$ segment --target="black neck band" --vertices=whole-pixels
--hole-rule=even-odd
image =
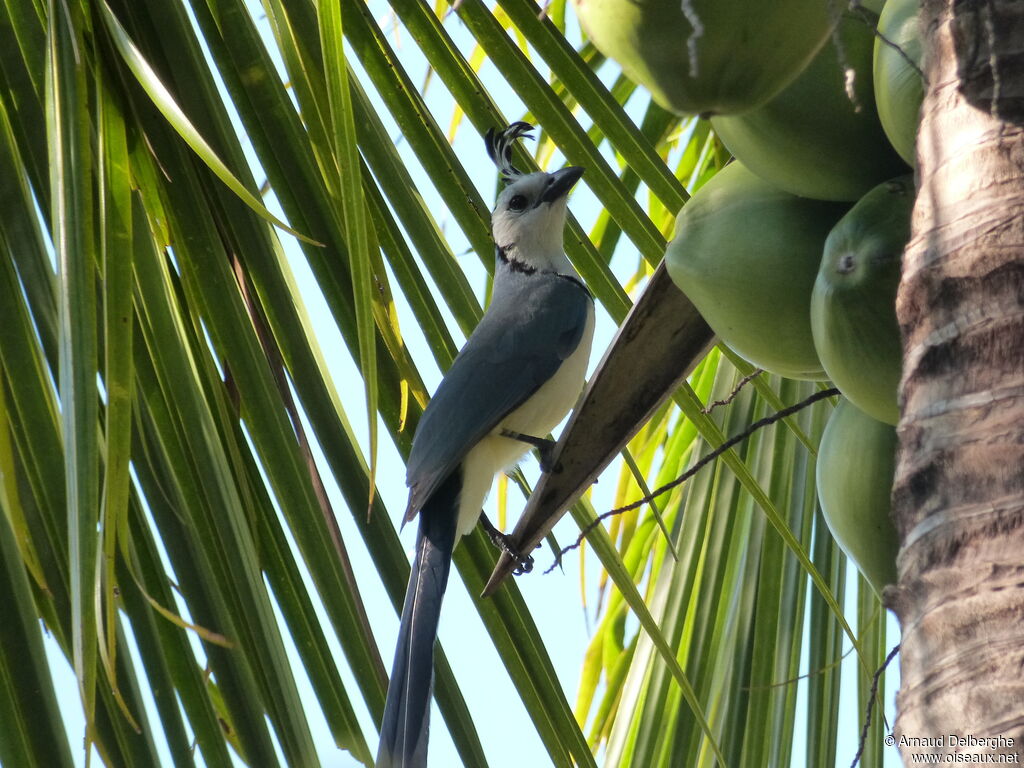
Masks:
[[[509,256],[508,252],[514,245],[514,243],[507,246],[496,246],[496,255],[499,261],[507,265],[511,271],[531,275],[537,271],[537,268],[529,265],[519,260]]]
[[[529,275],[533,275],[538,271],[536,267],[527,264],[519,260],[509,256],[508,251],[514,247],[514,243],[506,246],[496,246],[496,257],[502,263],[508,266],[511,271]],[[593,301],[593,295],[582,281],[574,275],[564,274],[558,272],[543,270],[540,274],[550,274],[562,279],[569,281],[578,287]]]

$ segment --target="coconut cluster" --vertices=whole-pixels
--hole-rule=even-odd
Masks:
[[[862,0],[839,12],[820,0],[776,0],[760,3],[732,0],[573,0],[581,24],[600,51],[615,60],[664,107],[679,114],[707,116],[721,144],[735,159],[698,189],[677,217],[675,235],[665,252],[669,272],[724,344],[761,369],[790,378],[832,381],[845,396],[828,423],[820,445],[818,472],[819,502],[835,537],[878,591],[894,577],[896,536],[888,515],[894,459],[901,346],[895,311],[895,298],[915,194],[911,167],[923,88],[916,0]]]

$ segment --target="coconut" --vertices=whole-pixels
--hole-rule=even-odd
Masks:
[[[659,104],[679,114],[727,114],[751,109],[769,100],[797,76],[824,44],[834,23],[826,3],[821,0],[760,0],[754,4],[745,0],[572,0],[581,25],[599,51],[618,62],[627,76],[648,89]]]
[[[889,144],[876,112],[872,80],[873,30],[882,2],[864,3],[861,11],[845,11],[833,36],[803,72],[777,96],[759,108],[737,115],[724,115],[711,118],[714,129],[731,153],[753,172],[789,193],[826,200],[856,200],[878,183],[904,171],[906,166]]]
[[[821,379],[826,377],[814,346],[810,323],[810,296],[827,233],[847,209],[845,205],[796,197],[772,186],[735,161],[709,180],[684,207],[677,218],[675,236],[666,250],[667,268],[674,282],[691,300],[717,335],[741,356],[765,370],[798,379]]]
[[[895,583],[898,538],[890,516],[891,508],[890,496],[894,477],[897,439],[894,427],[872,419],[844,398],[831,415],[821,438],[816,468],[817,494],[824,518],[836,541],[880,596],[885,585]]]
[[[825,371],[840,390],[859,408],[876,419],[895,425],[898,419],[897,392],[901,370],[901,344],[895,306],[903,250],[910,236],[910,217],[915,195],[913,178],[908,175],[881,184],[866,195],[843,217],[829,234],[811,298],[811,325],[816,349]]]
[[[923,58],[918,14],[919,0],[889,0],[881,14],[878,29],[879,35],[875,42],[873,74],[877,109],[882,126],[892,145],[907,163],[915,165],[915,146],[924,92],[924,86],[921,70]]]

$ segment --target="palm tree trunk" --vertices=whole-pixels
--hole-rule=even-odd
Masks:
[[[923,0],[922,17],[928,83],[917,146],[920,186],[897,304],[904,345],[899,457],[893,496],[895,522],[901,537],[898,586],[887,591],[888,602],[900,619],[903,640],[895,738],[907,765],[915,752],[1008,753],[1020,760],[1024,738],[1024,4],[1016,0]],[[955,742],[950,736],[996,739],[980,743]],[[930,749],[917,739],[933,740]]]

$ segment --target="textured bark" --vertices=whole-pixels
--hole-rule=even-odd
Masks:
[[[901,539],[898,585],[886,593],[902,627],[901,676],[895,735],[906,765],[914,752],[1010,754],[1020,757],[1024,740],[1024,128],[1024,3],[1019,0],[924,0],[922,11],[928,83],[918,141],[919,191],[897,304],[904,346],[899,455],[893,497],[893,514]],[[1013,746],[950,745],[950,735],[1009,738]],[[914,746],[910,739],[939,739],[941,747]]]

